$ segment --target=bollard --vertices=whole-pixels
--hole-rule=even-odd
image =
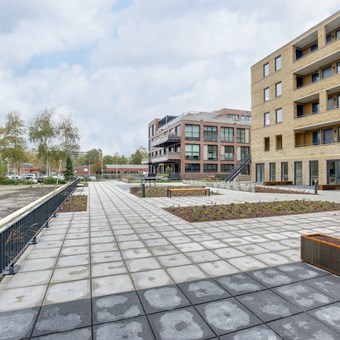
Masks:
[[[314,194],[316,194],[317,196],[318,192],[318,180],[315,180],[314,183]]]
[[[145,197],[145,183],[142,183],[141,186],[141,197]]]

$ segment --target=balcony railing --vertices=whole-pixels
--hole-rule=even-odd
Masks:
[[[340,141],[335,141],[331,142],[322,142],[316,143],[300,144],[295,144],[295,147],[299,148],[300,147],[309,147],[313,146],[315,147],[327,145],[332,145],[339,144],[340,142]]]
[[[151,163],[157,163],[171,161],[179,161],[180,159],[180,152],[169,152],[167,154],[151,158]]]
[[[171,133],[155,138],[152,142],[151,145],[154,147],[159,146],[157,147],[165,146],[180,142],[181,138],[181,137],[175,134]]]

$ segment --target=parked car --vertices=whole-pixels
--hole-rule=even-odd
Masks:
[[[35,183],[37,183],[37,178],[35,174],[24,174],[20,176],[22,177],[20,178],[33,181]]]
[[[96,176],[89,176],[89,181],[96,181]]]

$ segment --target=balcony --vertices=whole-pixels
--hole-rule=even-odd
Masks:
[[[174,144],[178,143],[181,141],[181,137],[177,135],[172,133],[168,133],[168,134],[161,136],[160,136],[156,138],[151,142],[151,146],[154,147],[165,147]]]
[[[180,161],[180,152],[169,152],[167,154],[151,158],[151,163],[158,163],[169,162]]]
[[[295,60],[298,60],[318,50],[318,38],[317,31],[315,31],[294,44],[295,52]]]
[[[148,165],[150,163],[149,158],[143,158],[141,162],[141,164],[146,165]]]
[[[297,102],[293,103],[295,104],[295,118],[300,118],[314,114],[316,114],[320,112],[319,98],[319,94],[314,94],[314,95],[306,97]]]

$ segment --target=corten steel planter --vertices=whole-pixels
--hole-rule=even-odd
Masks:
[[[334,273],[340,276],[340,239],[338,238],[322,234],[313,234],[309,235],[301,235],[301,259],[304,261],[321,268]],[[317,238],[325,238],[328,240],[319,239]]]

